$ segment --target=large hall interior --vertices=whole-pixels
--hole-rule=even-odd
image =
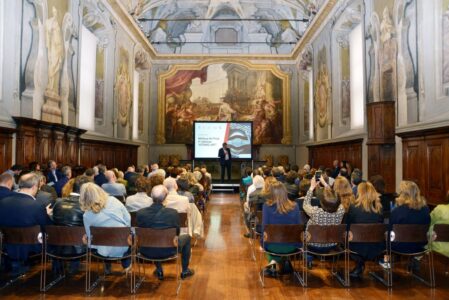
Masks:
[[[0,299],[105,299],[109,298],[210,299],[449,299],[449,0],[13,0],[0,0]]]

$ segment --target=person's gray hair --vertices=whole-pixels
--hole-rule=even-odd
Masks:
[[[175,179],[171,177],[169,177],[164,180],[163,184],[167,189],[169,191],[176,191],[178,187]]]
[[[151,191],[151,198],[152,198],[154,203],[162,203],[165,199],[168,193],[168,192],[167,188],[163,185],[157,185],[153,187]]]
[[[65,176],[68,176],[71,171],[71,167],[69,166],[64,166],[61,171]]]
[[[35,186],[39,186],[40,180],[40,176],[34,173],[28,173],[30,174],[26,174],[20,177],[19,182],[19,189],[29,189],[34,187]]]
[[[258,175],[256,175],[255,177],[254,175],[253,181],[253,185],[254,185],[256,189],[263,188],[264,184],[264,178],[262,176]]]

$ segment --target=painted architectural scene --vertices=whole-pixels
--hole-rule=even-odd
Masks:
[[[188,144],[192,142],[192,126],[194,120],[221,121],[253,121],[254,139],[254,144],[280,144],[283,133],[282,127],[283,99],[283,82],[269,70],[252,70],[242,65],[228,63],[224,64],[211,64],[199,70],[180,70],[165,81],[165,106],[166,112],[165,127],[166,143],[184,143]]]

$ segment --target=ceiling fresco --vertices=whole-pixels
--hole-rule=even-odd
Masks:
[[[183,0],[121,0],[158,53],[163,54],[290,54],[325,1],[324,0]]]

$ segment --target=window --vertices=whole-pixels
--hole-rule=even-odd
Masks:
[[[350,50],[350,93],[351,125],[351,129],[363,128],[364,124],[364,105],[365,93],[364,68],[363,51],[364,53],[363,44],[363,36],[362,25],[358,24],[349,34]]]
[[[80,88],[79,95],[79,127],[88,130],[95,130],[95,91],[96,61],[97,37],[84,26],[81,27],[80,55],[80,70],[79,74],[80,78],[79,83]]]

